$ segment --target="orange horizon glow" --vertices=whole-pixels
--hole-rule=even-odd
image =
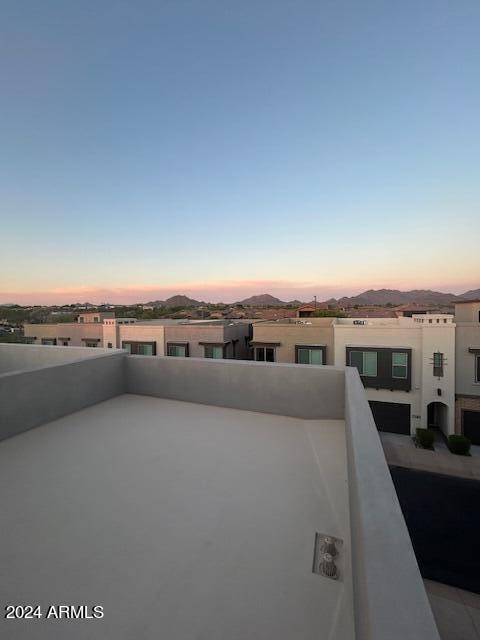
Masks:
[[[246,280],[242,281],[225,281],[170,284],[166,286],[139,286],[117,287],[85,286],[28,291],[23,290],[0,291],[0,304],[47,305],[73,304],[78,302],[126,304],[144,303],[155,300],[163,300],[177,294],[186,296],[207,302],[221,302],[230,303],[253,296],[267,293],[286,301],[297,299],[303,301],[311,301],[316,294],[318,301],[334,298],[357,295],[368,289],[393,289],[403,291],[418,289],[427,289],[446,293],[459,294],[479,287],[479,282],[461,283],[442,285],[420,282],[384,283],[386,282],[348,284],[326,284],[310,282],[300,282],[281,280]]]

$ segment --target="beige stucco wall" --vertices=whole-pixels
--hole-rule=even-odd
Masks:
[[[69,337],[69,346],[85,346],[85,342],[81,338],[86,338],[99,339],[98,347],[103,346],[103,340],[102,323],[57,323],[55,324],[24,324],[24,333],[25,337],[37,337],[35,344],[41,344],[41,338],[56,338],[58,346],[62,344],[59,340],[60,337],[65,338]]]
[[[284,363],[295,363],[295,345],[326,345],[326,364],[334,364],[334,355],[333,340],[334,336],[332,322],[332,318],[310,318],[304,319],[302,324],[290,323],[261,323],[253,325],[253,341],[260,342],[279,342],[280,344],[276,349],[276,361]]]
[[[127,324],[125,325],[118,325],[118,329],[119,338],[118,347],[122,349],[122,342],[130,340],[135,341],[156,342],[156,353],[158,356],[165,355],[165,326],[154,324],[150,325],[146,324]],[[110,326],[107,324],[106,328]]]
[[[474,354],[469,352],[469,348],[475,348],[480,349],[480,323],[466,323],[458,322],[456,330],[456,393],[468,395],[480,396],[480,383],[475,383],[475,358]]]
[[[115,318],[115,312],[92,312],[90,313],[83,313],[79,314],[78,318],[78,322],[82,324],[91,323],[93,322],[98,323],[102,323],[104,319],[109,318]]]
[[[455,307],[455,322],[466,322],[479,324],[480,302],[474,302],[470,303],[456,304]]]

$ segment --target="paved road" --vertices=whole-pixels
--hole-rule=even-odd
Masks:
[[[480,594],[480,511],[477,507],[480,503],[480,481],[391,466],[390,469],[420,568],[423,577]]]

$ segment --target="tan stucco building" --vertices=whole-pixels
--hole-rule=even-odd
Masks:
[[[438,426],[446,435],[454,432],[455,398],[455,325],[451,314],[420,314],[410,317],[388,318],[300,318],[253,325],[252,357],[257,360],[318,365],[356,366],[359,370],[373,414],[379,429],[407,434],[414,433],[417,427]]]
[[[480,444],[480,299],[456,303],[455,308],[456,328],[456,432],[465,434],[475,444]]]
[[[186,320],[164,319],[149,321],[138,321],[133,318],[115,318],[113,313],[97,313],[95,314],[81,314],[75,323],[37,324],[25,324],[24,335],[32,344],[118,348],[125,349],[133,355],[141,355],[246,359],[249,354],[249,344],[251,337],[251,320]]]

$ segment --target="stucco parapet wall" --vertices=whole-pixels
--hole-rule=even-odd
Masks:
[[[109,349],[98,347],[93,349],[82,347],[67,347],[51,345],[31,345],[10,343],[0,344],[0,376],[43,368],[50,366],[57,366],[63,364],[83,361],[103,357],[108,357],[117,354],[124,354],[125,352],[119,349]]]
[[[25,370],[7,372],[0,376],[0,440],[13,436],[125,392],[125,384],[124,353],[118,351],[114,353],[102,354],[65,363],[56,363]],[[54,347],[44,347],[50,350]]]
[[[345,424],[347,448],[351,535],[354,591],[354,609],[357,640],[440,640],[406,526],[383,452],[378,432],[375,426],[357,369],[345,368]]]
[[[190,358],[126,356],[126,385],[129,392],[192,402],[309,419],[344,419],[344,369],[339,367],[272,363],[232,360],[217,360],[198,358]]]

